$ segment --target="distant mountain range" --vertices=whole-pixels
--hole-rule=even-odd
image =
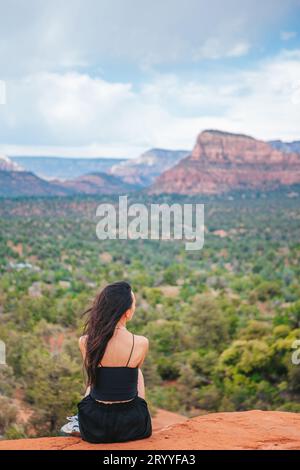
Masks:
[[[18,171],[0,170],[0,197],[8,197],[31,196],[65,196],[72,193],[69,189],[61,187],[60,186],[42,179],[30,172],[24,171]]]
[[[188,155],[189,151],[185,150],[170,150],[153,148],[134,159],[129,159],[121,163],[112,166],[110,172],[115,175],[120,177],[126,182],[146,187],[153,183],[156,178],[164,171],[172,167],[183,158]]]
[[[175,166],[161,174],[150,188],[148,192],[157,194],[164,193],[191,194],[215,194],[227,192],[233,190],[265,190],[274,189],[282,185],[292,185],[300,182],[300,154],[293,152],[286,153],[276,149],[269,143],[257,140],[249,136],[213,130],[206,130],[198,135],[193,151],[189,156],[183,159]]]
[[[0,171],[22,171],[23,169],[18,163],[13,161],[5,155],[1,154],[0,155]]]
[[[115,176],[102,173],[96,173],[87,175],[63,182],[59,181],[47,181],[42,179],[31,172],[19,171],[0,170],[0,197],[42,196],[62,196],[84,194],[96,195],[99,194],[118,194],[127,193],[136,190],[137,187],[124,182]]]
[[[149,194],[174,193],[191,195],[195,194],[219,194],[234,190],[268,190],[300,183],[300,141],[287,143],[279,140],[268,142],[260,141],[249,136],[214,130],[205,130],[198,135],[193,151],[190,153],[186,150],[170,150],[154,148],[134,159],[76,158],[42,157],[16,157],[10,158],[0,154],[0,197],[35,196],[61,196],[79,194],[122,194],[146,188]]]
[[[280,140],[272,140],[274,141],[269,141],[272,147],[278,150],[289,153],[292,152],[300,153],[300,141],[286,142],[284,142]]]
[[[133,191],[139,188],[135,185],[125,182],[116,176],[104,173],[92,173],[86,175],[80,176],[74,180],[70,180],[60,183],[60,186],[76,194],[114,194],[125,193]]]
[[[127,183],[145,187],[153,183],[156,178],[164,171],[170,168],[183,158],[188,155],[189,151],[184,150],[151,149],[138,157],[132,159],[102,158],[76,158],[54,157],[11,157],[11,161],[29,171],[44,179],[65,180],[74,179],[86,174],[99,173],[108,173],[120,178]]]
[[[0,155],[0,197],[38,196],[62,196],[80,194],[113,194],[126,193],[137,189],[137,186],[126,182],[116,176],[103,172],[95,172],[83,175],[63,181],[58,179],[49,181],[42,178],[31,171],[27,171],[20,166],[20,164],[4,155]],[[59,159],[55,157],[55,162],[49,164],[53,171],[55,166],[59,164]],[[80,163],[75,162],[76,171],[84,163],[84,159],[80,159]],[[46,158],[46,169],[48,164],[49,158]],[[110,164],[106,167],[110,168]]]
[[[41,157],[19,156],[14,156],[9,158],[10,160],[21,166],[24,170],[31,172],[44,179],[54,179],[67,180],[79,177],[84,174],[95,173],[95,172],[108,173],[113,165],[122,164],[126,159],[108,158],[77,158],[55,157]]]

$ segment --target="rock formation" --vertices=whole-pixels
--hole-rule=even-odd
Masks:
[[[152,437],[142,440],[116,444],[90,444],[83,441],[79,438],[61,437],[0,441],[0,450],[20,450],[24,449],[37,450],[137,450],[161,450],[165,449],[174,450],[201,450],[242,449],[249,450],[253,449],[276,450],[282,449],[289,450],[300,450],[300,414],[283,412],[253,410],[255,411],[219,413],[209,414],[184,421],[153,432]]]
[[[177,165],[161,174],[148,192],[155,194],[166,193],[189,194],[215,194],[227,192],[233,190],[264,190],[275,189],[282,185],[291,185],[300,183],[300,154],[292,152],[286,153],[273,148],[269,143],[257,140],[248,136],[211,130],[207,130],[199,134],[191,155],[180,161]]]

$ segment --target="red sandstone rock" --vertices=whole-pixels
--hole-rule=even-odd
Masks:
[[[231,190],[256,189],[274,189],[282,185],[289,185],[300,183],[300,154],[292,153],[285,153],[275,149],[271,145],[248,136],[215,131],[203,131],[198,137],[191,155],[182,160],[174,167],[162,173],[150,189],[150,193],[206,194],[214,194],[226,192]]]
[[[179,424],[172,425],[159,431],[154,431],[152,436],[147,439],[118,444],[89,444],[78,438],[59,437],[32,439],[22,439],[14,441],[0,441],[0,449],[18,450],[25,449],[36,450],[40,449],[55,450],[128,450],[159,450],[168,449],[172,450],[205,449],[215,450],[220,449],[264,449],[273,450],[284,449],[289,450],[296,449],[300,450],[300,414],[283,412],[263,411],[254,410],[245,412],[215,413],[187,420]]]

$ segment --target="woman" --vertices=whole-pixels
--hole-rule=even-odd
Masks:
[[[78,420],[81,437],[88,442],[97,443],[120,442],[146,438],[152,434],[151,418],[145,398],[144,380],[141,368],[148,351],[148,340],[143,336],[135,335],[128,331],[126,327],[127,322],[133,317],[135,310],[135,297],[130,286],[127,282],[116,282],[105,287],[95,299],[91,308],[86,312],[88,316],[85,328],[85,334],[79,340],[79,344],[87,374],[88,387],[86,396],[78,405]]]

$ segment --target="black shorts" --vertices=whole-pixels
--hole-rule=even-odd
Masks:
[[[82,439],[91,443],[107,443],[122,442],[146,438],[152,435],[152,427],[151,418],[146,401],[142,398],[137,396],[132,400],[128,402],[108,404],[98,402],[89,395],[78,403],[78,413],[79,427]]]

